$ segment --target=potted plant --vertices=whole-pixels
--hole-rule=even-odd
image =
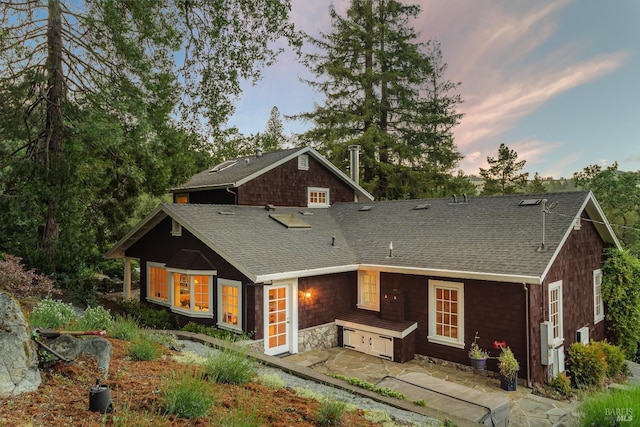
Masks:
[[[512,391],[516,390],[517,382],[517,376],[519,369],[519,364],[512,351],[507,345],[505,341],[494,341],[494,347],[501,350],[498,357],[499,363],[499,371],[502,389],[508,391]]]
[[[478,370],[484,370],[486,366],[486,360],[490,357],[487,351],[479,347],[477,340],[479,339],[478,332],[476,331],[473,343],[471,343],[469,353],[468,353],[473,369]]]

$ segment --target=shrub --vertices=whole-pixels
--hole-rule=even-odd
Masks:
[[[165,401],[165,413],[173,415],[180,418],[193,419],[202,418],[207,416],[213,403],[213,399],[210,390],[205,382],[199,374],[184,374],[179,377],[173,377],[165,387],[163,393],[163,397]]]
[[[158,359],[161,355],[161,349],[159,344],[151,336],[142,334],[141,333],[135,341],[131,343],[126,352],[127,356],[136,361],[149,361]]]
[[[263,374],[258,377],[258,381],[262,384],[270,388],[275,389],[280,389],[285,388],[286,384],[282,378],[276,373],[272,374]]]
[[[593,342],[592,344],[600,346],[605,355],[607,363],[607,369],[606,373],[607,377],[613,379],[620,375],[624,375],[626,372],[626,366],[625,355],[622,349],[618,346],[613,345],[605,341],[601,341],[599,342]]]
[[[580,409],[580,413],[578,419],[579,426],[595,426],[636,425],[632,421],[637,423],[637,419],[640,413],[640,386],[636,385],[627,389],[612,389],[605,392],[598,393],[585,400]]]
[[[250,340],[253,334],[244,332],[238,333],[231,331],[217,328],[213,326],[207,326],[193,322],[189,322],[181,329],[184,331],[201,334],[227,341],[235,342],[240,341]]]
[[[47,276],[39,274],[33,269],[27,269],[21,264],[22,258],[7,254],[0,254],[0,290],[3,290],[19,298],[46,298],[60,295],[60,290],[54,288],[54,282]]]
[[[332,399],[324,399],[321,404],[321,406],[315,418],[319,426],[339,426],[342,422],[342,418],[346,409],[346,404],[345,402]]]
[[[549,382],[549,387],[554,391],[561,395],[561,396],[566,397],[570,396],[571,392],[571,380],[563,371],[554,378]]]
[[[37,326],[43,328],[49,328],[58,329],[77,319],[75,311],[71,305],[58,300],[54,300],[47,298],[40,301],[34,308],[30,316],[30,325]]]
[[[226,349],[221,349],[220,351],[207,356],[205,363],[203,367],[206,375],[211,380],[220,383],[242,385],[248,383],[256,375],[257,369],[257,363],[255,359],[247,355],[245,351]]]
[[[576,342],[571,345],[568,352],[568,362],[575,382],[577,387],[601,387],[606,376],[607,368],[607,363],[605,354],[602,346],[592,343],[586,345]]]
[[[80,330],[107,330],[113,322],[113,319],[109,311],[101,306],[94,307],[88,307],[84,312],[84,313],[75,326],[75,329]]]
[[[129,316],[116,315],[116,316],[108,329],[108,333],[111,337],[123,340],[130,341],[134,341],[137,337],[141,335],[140,327],[137,321],[133,318]]]
[[[148,305],[142,303],[138,300],[129,300],[121,303],[121,308],[123,309],[124,313],[133,318],[141,325],[154,329],[171,329],[172,327],[171,314],[163,309],[156,309]]]

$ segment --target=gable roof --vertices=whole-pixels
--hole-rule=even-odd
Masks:
[[[274,213],[258,207],[183,204],[164,204],[117,244],[106,256],[112,258],[124,255],[124,251],[161,220],[170,216],[255,283],[291,278],[358,270],[362,268],[411,274],[535,284],[542,283],[552,264],[583,212],[593,221],[596,229],[605,242],[621,247],[592,193],[583,191],[529,196],[518,195],[469,198],[467,202],[452,203],[451,199],[404,200],[360,203],[337,203],[325,209],[276,208],[275,213],[290,215],[309,224],[307,228],[288,228],[271,217]],[[545,215],[545,250],[540,250],[542,242],[542,205],[519,205],[522,199],[548,200],[547,207],[552,206]],[[390,254],[390,242],[394,248]]]
[[[266,153],[259,156],[247,156],[225,162],[212,168],[200,172],[193,176],[185,183],[171,189],[170,192],[174,193],[186,191],[196,191],[220,188],[236,188],[279,166],[304,154],[314,158],[355,191],[358,196],[358,200],[374,200],[373,196],[315,150],[311,147],[299,147]]]

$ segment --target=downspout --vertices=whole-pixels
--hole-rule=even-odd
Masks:
[[[531,365],[530,342],[530,329],[529,308],[530,298],[529,289],[526,283],[523,283],[523,288],[525,292],[525,308],[526,338],[526,350],[527,360],[526,373],[527,387],[532,388],[531,373]]]
[[[239,204],[237,202],[237,193],[231,190],[227,187],[226,190],[229,194],[230,193],[234,195],[234,205],[235,205]]]

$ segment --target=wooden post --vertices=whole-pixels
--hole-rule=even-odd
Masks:
[[[131,257],[125,257],[124,273],[123,288],[123,301],[127,301],[131,299]]]

